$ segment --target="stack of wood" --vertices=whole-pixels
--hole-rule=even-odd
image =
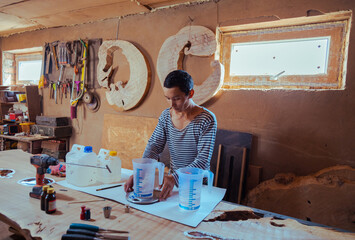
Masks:
[[[42,149],[42,154],[46,154],[50,156],[54,157],[58,159],[65,159],[65,156],[67,152],[66,149],[66,144],[65,140],[49,140],[47,141],[42,141],[41,145]]]
[[[72,128],[69,124],[69,121],[67,117],[61,117],[41,116],[37,116],[36,119],[36,124],[31,126],[31,133],[32,135],[39,134],[45,136],[56,137],[61,138],[66,137],[70,137],[72,133]]]

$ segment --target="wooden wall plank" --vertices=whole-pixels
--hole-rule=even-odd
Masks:
[[[104,118],[104,122],[101,145],[104,149],[116,151],[122,162],[122,168],[132,169],[132,159],[137,158],[141,158],[147,143],[156,126],[158,122],[158,119],[152,118],[134,116],[130,116],[113,114],[105,114]]]

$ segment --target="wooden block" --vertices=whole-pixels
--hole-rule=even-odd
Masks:
[[[323,169],[313,174],[305,176],[297,176],[292,173],[279,173],[272,179],[262,182],[255,188],[249,192],[247,199],[247,205],[257,208],[301,219],[321,224],[351,231],[355,231],[355,223],[354,225],[355,211],[354,199],[355,193],[355,168],[348,166],[339,165]]]
[[[262,167],[260,166],[253,165],[249,165],[248,168],[248,172],[246,185],[247,191],[248,191],[254,188],[261,182],[262,176]]]
[[[41,148],[42,148],[54,151],[62,150],[66,150],[66,145],[65,141],[55,140],[49,140],[47,141],[42,141],[41,144]]]
[[[132,159],[137,158],[141,158],[145,149],[146,145],[154,130],[158,122],[158,119],[152,118],[131,116],[112,114],[105,114],[104,118],[104,122],[101,145],[102,145],[102,148],[109,150],[116,151],[122,162],[122,168],[133,169]]]

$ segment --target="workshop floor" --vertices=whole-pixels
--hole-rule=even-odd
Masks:
[[[12,233],[8,230],[9,226],[6,224],[0,221],[0,240],[24,240],[25,238],[19,236]]]

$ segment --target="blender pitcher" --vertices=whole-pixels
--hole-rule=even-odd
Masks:
[[[211,189],[214,175],[211,171],[192,167],[186,167],[177,170],[179,178],[179,207],[184,210],[193,211],[198,210],[200,206],[201,191],[202,185],[203,177],[207,177],[208,181],[208,188]]]
[[[157,160],[146,158],[140,158],[132,160],[133,166],[133,170],[134,196],[137,198],[143,198],[145,199],[153,197],[154,183],[155,179],[155,169],[157,168],[159,171],[159,185],[163,183],[164,169],[165,165]]]

